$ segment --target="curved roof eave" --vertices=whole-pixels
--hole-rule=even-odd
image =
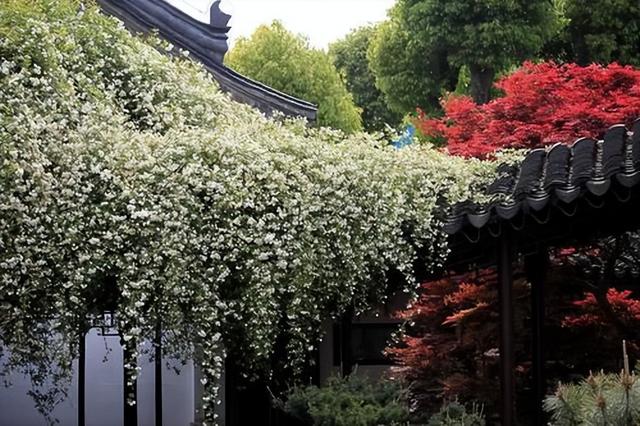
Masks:
[[[489,194],[497,196],[498,201],[482,206],[465,203],[454,206],[451,213],[445,218],[445,231],[451,235],[461,232],[467,228],[483,229],[501,220],[509,221],[522,214],[531,216],[552,205],[558,207],[568,215],[571,211],[570,207],[580,199],[600,199],[617,187],[631,189],[640,183],[640,119],[629,132],[623,124],[615,125],[608,129],[601,141],[582,137],[571,145],[556,144],[547,148],[540,148],[532,150],[527,154],[515,172],[507,173],[496,180],[488,189]]]
[[[239,74],[223,64],[224,56],[228,48],[227,42],[228,22],[230,16],[219,11],[219,1],[213,3],[211,24],[207,24],[193,18],[165,1],[159,0],[97,0],[103,11],[120,19],[130,30],[145,33],[157,31],[160,36],[174,45],[189,52],[191,56],[203,64],[218,82],[223,90],[227,92],[236,100],[253,106],[267,114],[278,111],[290,116],[300,116],[313,123],[317,117],[317,105],[283,93]]]

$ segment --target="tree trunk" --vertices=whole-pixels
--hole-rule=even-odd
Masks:
[[[470,89],[473,100],[478,104],[486,104],[490,99],[490,91],[495,75],[495,70],[492,68],[487,68],[474,65],[470,67],[471,80],[470,78]]]

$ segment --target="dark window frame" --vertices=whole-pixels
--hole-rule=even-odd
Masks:
[[[352,365],[371,366],[388,366],[395,365],[394,361],[383,354],[381,349],[379,355],[371,354],[358,357],[355,345],[354,336],[369,331],[388,331],[388,335],[384,343],[384,347],[387,347],[391,339],[393,333],[397,331],[402,321],[390,321],[388,322],[354,322],[350,324],[350,330],[348,330],[351,344],[349,349],[351,353],[350,356]],[[345,325],[336,322],[333,327],[333,367],[341,366],[342,344],[342,332],[341,328]]]

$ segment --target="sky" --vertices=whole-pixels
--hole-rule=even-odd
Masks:
[[[221,9],[232,15],[230,38],[230,45],[240,36],[250,36],[259,25],[269,23],[275,19],[280,19],[289,30],[308,36],[311,45],[317,48],[326,48],[330,43],[339,39],[348,34],[351,30],[360,26],[384,20],[388,9],[394,4],[396,0],[222,0]]]
[[[357,27],[385,20],[387,10],[394,4],[396,0],[221,0],[221,7],[223,11],[232,15],[230,24],[232,28],[229,34],[231,47],[238,37],[249,37],[259,25],[271,23],[275,19],[282,21],[287,28],[295,33],[306,35],[312,46],[318,48],[325,48],[332,42],[341,38]],[[165,0],[182,8],[193,16],[206,11],[213,0]]]

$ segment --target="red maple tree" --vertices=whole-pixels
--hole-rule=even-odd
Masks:
[[[420,407],[429,411],[440,404],[441,399],[459,397],[464,400],[480,400],[490,406],[497,406],[495,384],[499,382],[498,313],[497,274],[492,268],[468,273],[448,276],[440,280],[424,283],[418,300],[408,309],[398,313],[398,317],[407,321],[409,325],[399,345],[389,348],[386,353],[399,364],[395,371],[411,383],[412,395]],[[516,281],[515,289],[519,315],[515,318],[517,334],[520,338],[517,349],[521,359],[526,359],[524,325],[527,309],[528,284],[521,279]],[[517,368],[521,374],[527,370],[526,365],[522,364]]]
[[[640,115],[640,70],[618,65],[580,67],[574,64],[559,65],[551,62],[536,64],[529,62],[496,84],[504,96],[479,106],[466,96],[450,96],[443,99],[444,116],[431,119],[420,111],[414,123],[421,133],[445,146],[450,153],[470,157],[488,157],[501,148],[534,148],[556,143],[571,143],[581,137],[601,137],[609,126],[621,123],[629,125]],[[450,277],[422,284],[422,293],[414,305],[398,314],[410,324],[401,342],[386,352],[400,365],[397,372],[411,383],[412,393],[421,407],[436,408],[440,398],[458,396],[465,400],[479,400],[491,406],[496,404],[497,369],[497,284],[494,270],[484,270]],[[617,286],[640,276],[640,233],[630,233],[623,236],[615,236],[584,247],[558,248],[552,256],[547,298],[547,333],[554,340],[549,374],[570,375],[602,367],[612,360],[620,339],[636,340],[640,326],[640,303],[629,290],[616,290]],[[528,284],[522,279],[515,288],[518,293],[516,312],[517,359],[520,373],[526,373],[530,360],[526,352],[528,339],[525,325],[528,320],[529,298]],[[639,355],[640,346],[632,343],[631,349]],[[520,392],[518,397],[527,400]]]
[[[485,157],[501,148],[533,148],[556,143],[571,143],[580,137],[599,137],[612,125],[622,123],[631,124],[640,114],[640,71],[632,67],[613,64],[607,66],[593,65],[582,67],[575,64],[538,63],[526,62],[519,70],[499,80],[495,85],[504,95],[484,105],[478,105],[468,96],[450,95],[442,100],[444,115],[439,118],[429,118],[420,110],[414,122],[419,131],[428,138],[446,141],[448,150],[451,154],[469,157]]]
[[[600,327],[608,323],[609,321],[604,312],[594,293],[586,292],[583,299],[572,302],[580,311],[564,317],[563,326],[568,327]],[[640,300],[634,299],[630,290],[618,290],[614,288],[608,288],[606,296],[607,302],[618,319],[630,327],[637,327],[640,323]]]

